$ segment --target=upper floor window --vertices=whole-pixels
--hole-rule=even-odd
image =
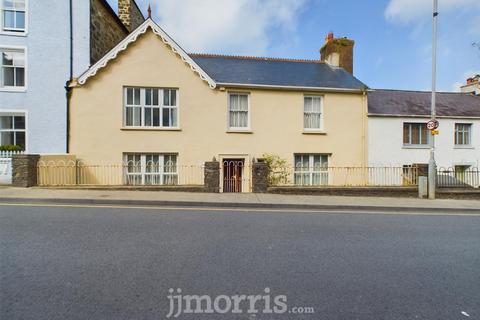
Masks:
[[[0,145],[4,146],[7,145],[17,146],[24,150],[26,145],[26,135],[25,116],[21,115],[0,115]]]
[[[249,98],[249,93],[230,93],[229,96],[228,117],[229,129],[234,130],[248,130],[250,127],[250,118],[249,111],[250,113]]]
[[[16,49],[4,49],[0,48],[1,62],[0,60],[1,65],[0,84],[0,88],[21,88],[25,87],[25,54],[24,50]]]
[[[13,32],[25,32],[26,10],[25,0],[0,0],[2,5],[2,31]]]
[[[323,130],[323,122],[322,97],[314,96],[305,96],[304,99],[304,129],[311,130]]]
[[[407,145],[412,145],[425,146],[429,144],[429,133],[425,123],[404,123],[403,128],[403,144],[409,146]]]
[[[142,127],[165,128],[178,128],[178,89],[172,89],[138,88],[125,88],[124,126],[129,127]]]
[[[460,146],[467,146],[471,144],[471,132],[472,124],[456,123],[455,126],[455,145]]]

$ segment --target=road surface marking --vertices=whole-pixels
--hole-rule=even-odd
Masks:
[[[358,214],[381,215],[403,215],[426,216],[464,216],[475,217],[480,216],[480,213],[449,213],[427,212],[422,212],[376,211],[352,210],[320,209],[300,209],[288,208],[284,209],[266,208],[249,208],[211,207],[213,208],[204,207],[154,206],[104,205],[93,205],[71,204],[53,204],[31,203],[0,203],[0,206],[12,206],[35,207],[73,208],[93,208],[116,209],[135,209],[153,211],[207,211],[215,211],[254,212],[269,212],[292,213],[316,213],[339,214]]]

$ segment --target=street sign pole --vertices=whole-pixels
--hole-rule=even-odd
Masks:
[[[433,32],[432,55],[432,86],[431,109],[431,120],[436,122],[436,81],[437,39],[437,29],[438,7],[438,0],[433,0]],[[430,157],[428,167],[428,195],[429,199],[435,199],[436,183],[436,172],[437,174],[435,159],[435,135],[431,134],[430,137]]]

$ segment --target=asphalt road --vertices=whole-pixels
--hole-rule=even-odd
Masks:
[[[209,295],[213,302],[219,295],[217,309],[223,311],[233,295],[269,295],[254,306],[266,309],[266,300],[286,295],[287,312],[274,314],[250,314],[244,304],[240,304],[242,313],[179,315],[176,319],[452,319],[480,319],[480,216],[444,216],[275,212],[174,210],[150,210],[123,208],[95,208],[0,206],[0,319],[63,319],[166,319],[170,311],[169,288],[181,288],[183,295]],[[314,314],[298,314],[296,307],[310,307],[306,311]]]

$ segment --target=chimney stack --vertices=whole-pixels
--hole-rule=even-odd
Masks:
[[[118,0],[118,15],[120,19],[124,25],[130,32],[134,30],[143,23],[145,19],[141,11],[136,4],[135,0]]]
[[[467,84],[461,87],[461,92],[468,93],[470,93],[474,95],[480,95],[480,75],[477,75],[473,77],[467,79]]]
[[[325,43],[320,50],[321,60],[322,62],[326,62],[333,66],[340,67],[344,69],[349,73],[353,74],[353,55],[354,41],[346,38],[335,38],[333,33],[329,32],[326,38]]]

